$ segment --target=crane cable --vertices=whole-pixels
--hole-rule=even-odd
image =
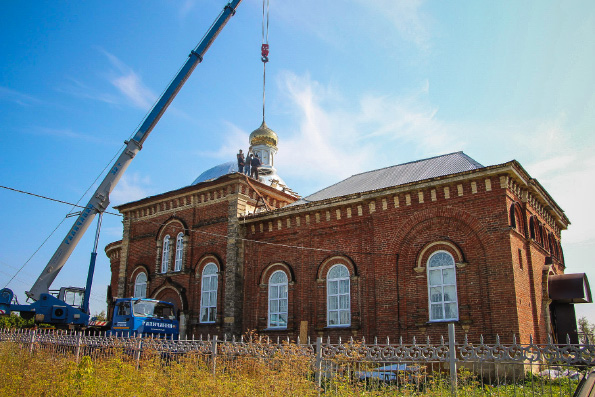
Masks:
[[[261,60],[263,63],[263,124],[265,121],[265,98],[266,76],[266,64],[269,60],[268,56],[269,54],[268,34],[269,24],[269,0],[263,0],[263,6],[262,29],[262,35],[261,56]]]

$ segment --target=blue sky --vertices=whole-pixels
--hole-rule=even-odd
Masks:
[[[594,284],[595,214],[591,201],[595,194],[595,137],[595,4],[591,1],[407,1],[403,0],[283,1],[271,0],[269,38],[271,50],[267,73],[267,123],[280,137],[276,166],[284,181],[304,196],[356,173],[460,150],[487,166],[515,159],[548,190],[572,222],[562,238],[568,272],[586,272]],[[103,2],[4,2],[0,21],[0,184],[76,203],[121,148],[225,4],[225,0]],[[113,205],[189,185],[203,170],[233,158],[239,148],[248,148],[248,134],[261,124],[262,66],[260,59],[262,2],[245,0],[152,133],[112,195]],[[3,287],[70,211],[70,207],[0,189],[0,283]],[[22,300],[73,221],[69,217],[9,285]],[[94,231],[92,226],[53,285],[84,285]],[[92,309],[102,310],[109,276],[108,258],[100,251],[93,292]],[[99,247],[121,238],[120,218],[106,214]],[[595,322],[594,305],[577,305],[577,313]]]

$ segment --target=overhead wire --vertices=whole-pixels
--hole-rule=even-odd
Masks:
[[[70,205],[74,207],[82,208],[86,208],[83,206],[79,205],[65,201],[45,196],[13,188],[5,186],[0,185],[0,188],[32,196],[60,203]],[[121,217],[122,215],[117,213],[106,211],[104,213]]]
[[[50,233],[43,241],[39,246],[23,264],[10,280],[5,284],[4,288],[6,288],[12,281],[32,259],[41,249],[46,243],[54,234],[62,224],[67,218],[74,208],[78,207],[80,202],[87,194],[96,183],[99,178],[103,175],[106,170],[113,162],[122,150],[124,146],[118,150],[101,171],[90,185],[86,190],[81,196],[76,203],[72,204],[72,208],[67,214]]]
[[[186,230],[190,233],[198,233],[224,239],[234,238],[237,242],[237,240],[259,244],[295,249],[310,251],[317,251],[329,253],[333,253],[342,252],[346,254],[375,255],[391,256],[395,253],[372,252],[354,251],[355,250],[344,251],[336,249],[331,249],[311,247],[300,245],[294,245],[278,243],[233,236],[226,234],[221,234],[192,229],[187,229],[178,225],[174,226],[174,230],[178,230],[178,228],[182,231]],[[155,225],[160,227],[164,225],[164,222],[157,222],[146,219],[134,218],[130,219],[139,222],[143,222]]]

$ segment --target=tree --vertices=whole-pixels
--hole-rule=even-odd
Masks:
[[[14,313],[9,314],[11,315],[0,316],[0,329],[28,328],[33,327],[34,323],[33,319],[26,320],[20,316]]]
[[[578,321],[578,327],[579,339],[581,343],[595,344],[595,324],[590,323],[585,317],[581,317]]]
[[[93,317],[95,320],[100,321],[107,321],[107,316],[105,310],[103,310],[99,313],[95,313]]]

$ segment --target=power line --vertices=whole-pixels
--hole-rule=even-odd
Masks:
[[[86,207],[76,204],[57,199],[56,199],[41,195],[13,188],[0,185],[0,189],[1,188],[28,195],[44,199],[51,201],[58,202],[64,204],[70,205],[74,207],[82,208],[86,208]],[[105,213],[118,216],[123,216],[120,214],[106,211],[103,213]]]
[[[329,253],[335,253],[342,252],[346,254],[374,255],[391,256],[395,253],[374,252],[348,251],[333,249],[318,248],[314,247],[301,246],[277,243],[252,239],[237,237],[233,237],[236,240],[258,244],[276,246],[284,248],[300,249],[302,250],[317,251]],[[199,233],[225,239],[232,238],[232,236],[214,233],[198,230],[188,229],[189,233]],[[150,221],[152,220],[142,220],[136,217],[136,222],[144,222],[156,225],[157,226],[163,226],[165,223]],[[182,230],[185,228],[179,228]]]

